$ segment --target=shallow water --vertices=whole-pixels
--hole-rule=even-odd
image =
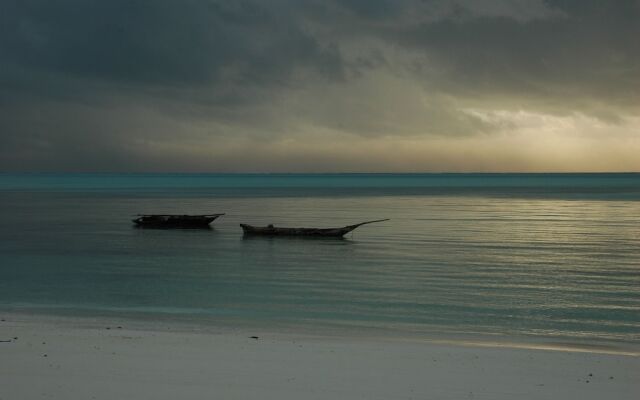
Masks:
[[[392,331],[432,334],[465,333],[605,341],[637,342],[640,337],[640,174],[522,175],[514,174],[358,175],[24,175],[3,174],[0,179],[0,307],[11,310],[36,309],[49,313],[64,312],[172,315],[223,321],[231,319],[302,327],[382,328]],[[342,240],[243,238],[238,223],[325,227],[340,226],[377,218],[392,218],[387,222],[362,227]],[[153,230],[133,228],[130,219],[136,213],[210,213],[225,212],[211,230]]]

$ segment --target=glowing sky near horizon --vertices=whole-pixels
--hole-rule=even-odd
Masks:
[[[0,7],[0,171],[151,171],[270,172],[609,171],[640,171],[640,0],[601,1],[595,0],[290,0],[259,1],[173,0],[6,0]]]

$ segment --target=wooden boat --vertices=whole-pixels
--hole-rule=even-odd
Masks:
[[[132,220],[138,227],[149,228],[209,228],[209,224],[217,218],[225,214],[220,212],[219,214],[197,215],[175,215],[169,214],[165,215],[161,214],[141,214],[136,218]]]
[[[365,222],[338,228],[296,228],[276,227],[272,225],[269,225],[265,227],[257,227],[245,224],[240,224],[246,236],[291,236],[314,237],[341,237],[350,232],[363,225],[378,222],[386,221],[389,219],[383,219]]]

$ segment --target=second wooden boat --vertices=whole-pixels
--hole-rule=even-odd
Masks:
[[[157,214],[153,214],[139,215],[138,218],[132,220],[138,227],[149,228],[209,228],[209,224],[217,218],[225,214],[221,213],[219,214],[197,215],[177,215],[171,214],[167,215]]]
[[[240,224],[245,235],[250,236],[291,236],[314,237],[341,237],[350,232],[363,225],[379,222],[387,221],[389,219],[382,219],[380,220],[368,221],[352,225],[336,228],[299,228],[277,227],[270,225],[263,227],[258,227],[245,224]]]

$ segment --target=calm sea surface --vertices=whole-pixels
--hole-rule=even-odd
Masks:
[[[431,335],[476,334],[515,336],[536,339],[567,339],[637,343],[640,339],[640,174],[321,174],[317,175],[131,174],[0,174],[0,309],[33,310],[49,313],[115,314],[186,317],[221,323],[243,321],[265,326],[281,324],[301,328],[382,329],[393,332]],[[333,227],[388,217],[388,222],[361,227],[343,240],[243,238],[239,223],[285,226]],[[133,228],[130,219],[137,213],[212,213],[225,212],[211,230],[154,230]]]

